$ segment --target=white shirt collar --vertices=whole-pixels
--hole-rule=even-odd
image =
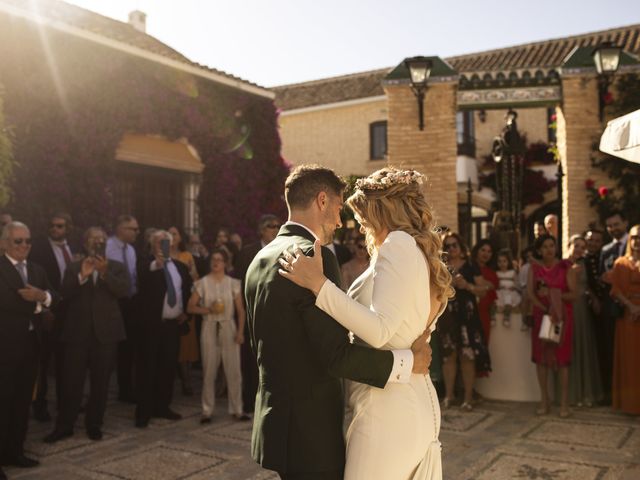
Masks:
[[[295,225],[303,228],[312,234],[312,235],[317,241],[318,237],[309,227],[308,227],[300,223],[292,221],[288,220],[290,221],[285,222],[284,226],[285,225]]]
[[[12,258],[14,257],[9,256],[9,254],[5,253],[5,255],[9,260],[12,264],[14,266],[15,266],[19,263],[22,263]],[[26,266],[27,261],[25,260],[23,262]]]

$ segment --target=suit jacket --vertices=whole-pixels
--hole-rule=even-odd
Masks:
[[[43,267],[52,286],[56,291],[60,291],[61,281],[61,273],[52,246],[47,236],[35,238],[29,256],[29,260],[33,261]],[[68,242],[69,248],[72,255],[78,251]]]
[[[128,296],[130,279],[128,273],[123,264],[112,260],[108,260],[108,268],[103,280],[98,276],[95,286],[91,276],[84,284],[80,284],[79,278],[82,262],[75,262],[67,267],[61,289],[61,293],[67,303],[66,317],[60,340],[69,343],[82,343],[91,341],[94,335],[101,344],[118,342],[126,338],[123,320],[119,306],[118,299]]]
[[[154,258],[152,255],[139,260],[137,268],[138,292],[135,298],[139,318],[144,331],[154,330],[162,321],[162,314],[166,292],[166,283],[163,268],[153,271],[149,270]],[[172,260],[177,268],[182,280],[182,288],[183,310],[185,314],[187,311],[187,304],[190,296],[193,283],[187,266],[180,261]]]
[[[0,363],[5,359],[17,354],[29,340],[30,324],[35,328],[37,335],[41,334],[40,314],[35,313],[37,303],[24,300],[16,291],[24,287],[24,283],[20,275],[9,259],[4,255],[0,255]],[[33,262],[27,261],[27,274],[29,283],[36,287],[49,292],[52,298],[52,308],[58,301],[59,297],[50,284],[43,268]]]
[[[343,434],[343,395],[340,377],[383,388],[393,367],[393,353],[354,345],[349,342],[347,330],[315,306],[315,297],[309,290],[301,288],[278,274],[278,259],[283,251],[297,244],[307,253],[313,252],[313,236],[304,228],[294,225],[284,225],[277,238],[259,252],[251,264],[246,276],[245,294],[251,343],[257,357],[259,372],[259,385],[256,401],[252,439],[252,457],[264,467],[285,473],[329,471],[344,468],[345,448]],[[334,255],[323,246],[323,263],[325,275],[339,285],[339,268]]]

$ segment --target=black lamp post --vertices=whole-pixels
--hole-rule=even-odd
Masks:
[[[419,117],[419,129],[424,131],[424,98],[427,87],[427,82],[431,72],[432,65],[432,61],[425,57],[420,56],[416,57],[408,58],[404,62],[410,73],[412,90],[418,101]]]
[[[611,85],[612,79],[619,66],[621,53],[622,49],[611,42],[604,42],[597,46],[592,53],[593,58],[598,75],[599,99],[599,113],[601,122],[604,118],[604,109],[609,86]]]

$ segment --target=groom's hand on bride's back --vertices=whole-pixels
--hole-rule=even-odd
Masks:
[[[429,373],[429,367],[432,360],[432,351],[428,341],[428,339],[430,332],[426,329],[413,343],[411,347],[414,359],[412,373],[425,375]]]

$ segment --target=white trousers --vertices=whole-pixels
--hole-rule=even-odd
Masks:
[[[203,320],[201,335],[201,353],[203,368],[202,408],[204,417],[211,417],[215,407],[215,382],[221,360],[226,378],[228,393],[228,410],[230,414],[243,414],[240,356],[240,346],[235,342],[236,326],[233,320],[219,323],[211,320]]]

